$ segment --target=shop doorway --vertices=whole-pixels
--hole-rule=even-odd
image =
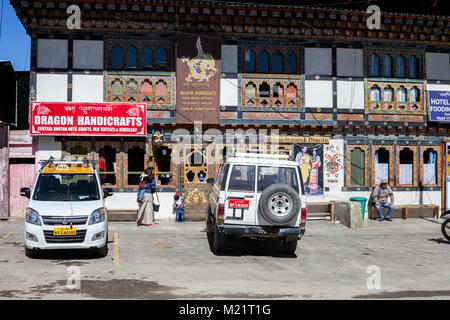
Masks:
[[[110,146],[105,146],[99,150],[99,171],[101,179],[102,184],[116,185],[116,161],[117,153],[116,149],[115,149]]]
[[[10,217],[24,217],[27,206],[29,201],[27,198],[20,196],[20,188],[25,187],[32,188],[36,175],[36,171],[35,158],[9,158],[9,167],[10,209]]]
[[[144,166],[145,150],[138,146],[134,146],[127,151],[128,164],[128,185],[138,185],[140,176],[144,170]]]
[[[155,170],[156,176],[161,185],[166,185],[170,184],[171,176],[171,156],[172,150],[164,145],[155,152],[155,166],[156,164]]]

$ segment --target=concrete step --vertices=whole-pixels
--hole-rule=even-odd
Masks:
[[[135,210],[108,210],[108,221],[136,221],[137,217],[137,211]]]

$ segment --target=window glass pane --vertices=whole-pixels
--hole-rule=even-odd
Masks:
[[[386,77],[392,77],[392,59],[390,56],[386,55],[383,58],[383,76]]]
[[[266,51],[262,51],[259,53],[258,60],[259,60],[258,67],[258,72],[267,73],[269,73],[269,55]]]
[[[413,164],[414,156],[413,151],[407,148],[400,151],[399,177],[399,184],[404,185],[412,185],[413,183]]]
[[[389,151],[384,148],[381,148],[375,152],[375,184],[379,184],[382,179],[385,179],[389,181],[389,159],[390,155]]]
[[[128,166],[128,185],[138,185],[140,176],[144,170],[144,162],[145,150],[137,146],[133,146],[132,148],[128,150],[127,154]]]
[[[413,87],[410,92],[410,101],[413,102],[419,102],[420,100],[420,94],[419,90],[415,87]]]
[[[376,54],[372,54],[370,58],[370,68],[369,75],[373,77],[377,77],[380,75],[379,62],[379,58]]]
[[[255,72],[256,70],[255,58],[255,54],[252,50],[248,50],[245,54],[245,71],[248,72]]]
[[[99,189],[94,174],[40,174],[33,197],[34,200],[45,201],[78,201],[99,200],[100,198]]]
[[[144,47],[141,52],[141,65],[142,67],[151,68],[152,66],[152,51],[150,48],[146,47]]]
[[[353,150],[352,149],[350,156],[351,157],[350,184],[352,186],[364,186],[365,184],[365,152],[358,148]]]
[[[228,176],[229,166],[229,164],[228,164],[223,167],[223,171],[221,173],[220,184],[220,190],[225,190],[226,181]]]
[[[371,88],[371,93],[370,98],[372,102],[376,102],[381,101],[381,92],[379,87],[377,86],[375,86]]]
[[[432,149],[427,149],[423,154],[424,163],[423,166],[423,173],[424,175],[423,180],[423,184],[426,185],[436,185],[437,183],[437,152]]]
[[[137,68],[137,50],[134,46],[127,48],[126,57],[126,68],[129,69],[133,69]]]
[[[400,87],[397,92],[397,101],[403,103],[401,102],[406,102],[407,98],[406,99],[407,95],[406,90],[404,87]]]
[[[275,52],[273,55],[273,73],[282,73],[283,71],[283,57],[280,52]]]
[[[247,191],[254,192],[255,188],[255,166],[235,165],[232,170],[228,190],[231,191]]]
[[[411,56],[409,59],[409,77],[412,78],[418,78],[418,61],[416,57],[415,56]]]
[[[278,183],[288,184],[298,192],[299,191],[299,187],[295,168],[279,167],[264,167],[260,166],[258,169],[258,186],[257,188],[258,192],[262,192],[265,188],[273,184]]]
[[[123,68],[123,49],[119,46],[115,46],[112,50],[112,68],[116,69],[120,69]]]
[[[289,52],[286,56],[286,73],[296,73],[296,57],[294,53],[293,52]]]
[[[156,63],[157,67],[161,68],[162,67],[166,67],[167,65],[167,54],[166,50],[162,47],[161,47],[157,49],[155,59],[156,57]]]
[[[392,102],[393,100],[393,89],[390,87],[388,87],[383,90],[383,101],[386,102]]]
[[[401,78],[405,78],[406,76],[406,64],[405,59],[402,55],[396,57],[396,77]]]

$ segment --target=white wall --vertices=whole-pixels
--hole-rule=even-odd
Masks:
[[[67,74],[52,74],[38,73],[36,77],[36,101],[41,102],[67,102]]]
[[[37,157],[38,163],[40,162],[38,161],[48,160],[52,155],[56,160],[56,158],[60,158],[62,155],[61,149],[62,150],[61,142],[59,142],[55,141],[55,137],[47,136],[39,136],[38,139],[38,146]],[[41,165],[37,165],[39,166],[36,166],[37,170],[39,170]]]
[[[103,52],[104,48],[103,45],[103,41],[81,40],[73,40],[73,69],[92,69],[103,70],[103,61],[104,57]]]
[[[138,210],[138,206],[136,201],[137,193],[133,192],[115,192],[112,196],[105,199],[105,205],[107,210]],[[175,194],[174,192],[158,192],[158,196],[160,201],[160,211],[154,214],[155,220],[169,220],[169,216],[173,215],[172,214],[173,208],[173,198]]]
[[[221,71],[227,73],[237,73],[238,71],[238,62],[237,55],[238,49],[236,45],[222,45],[221,60]]]
[[[305,75],[327,75],[332,76],[332,48],[305,48]]]
[[[320,80],[305,80],[305,106],[310,107],[333,108],[333,88],[332,81]]]
[[[337,108],[354,109],[364,109],[365,104],[364,87],[364,81],[337,81]]]
[[[66,69],[68,65],[68,40],[52,39],[38,39],[37,62],[37,68],[61,68]]]
[[[238,79],[226,79],[222,78],[220,81],[220,105],[223,106],[237,106],[238,104],[238,96],[240,89],[239,91],[238,84]]]
[[[426,78],[430,80],[450,80],[450,63],[449,59],[450,55],[447,53],[434,53],[426,52]]]
[[[363,50],[361,49],[337,48],[337,76],[359,77],[363,77]]]
[[[72,97],[72,101],[77,102],[103,102],[103,95],[104,91],[103,86],[103,75],[85,75],[75,74],[73,76]]]

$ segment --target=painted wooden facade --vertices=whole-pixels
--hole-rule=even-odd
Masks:
[[[68,1],[20,1],[12,1],[18,15],[32,39],[30,100],[87,101],[134,101],[147,103],[148,135],[146,139],[114,138],[116,139],[55,137],[54,141],[64,154],[83,154],[98,160],[101,148],[108,148],[111,155],[110,185],[120,192],[136,191],[135,174],[151,163],[150,158],[169,159],[170,164],[159,171],[164,180],[159,188],[172,192],[179,190],[186,192],[188,205],[203,203],[206,195],[205,177],[214,176],[214,170],[204,161],[194,166],[190,161],[193,153],[203,154],[209,143],[182,152],[184,159],[179,166],[172,161],[174,142],[170,136],[176,129],[185,129],[193,134],[193,125],[176,123],[177,44],[179,35],[196,34],[220,41],[222,65],[220,77],[220,113],[218,122],[202,127],[203,131],[214,128],[224,134],[229,130],[277,130],[282,137],[329,137],[331,142],[326,145],[324,168],[325,196],[319,199],[348,198],[350,194],[367,193],[375,183],[375,153],[382,148],[389,153],[389,179],[395,190],[404,192],[435,191],[430,201],[441,201],[443,171],[438,170],[434,185],[423,185],[424,165],[428,159],[424,152],[435,150],[437,165],[443,163],[442,141],[450,136],[450,125],[428,122],[427,90],[450,90],[449,54],[450,21],[448,17],[383,13],[381,30],[369,30],[366,24],[367,12],[292,6],[239,4],[181,1],[91,1],[81,4],[81,30],[68,30],[66,25]],[[400,169],[410,151],[414,154],[411,184],[400,184]],[[352,177],[354,151],[358,153],[364,172],[361,177]],[[140,164],[130,163],[131,157],[138,157]],[[293,143],[282,143],[282,148],[291,148]],[[84,90],[79,83],[90,83]],[[404,198],[414,202],[413,195]],[[161,140],[156,146],[155,137]]]

